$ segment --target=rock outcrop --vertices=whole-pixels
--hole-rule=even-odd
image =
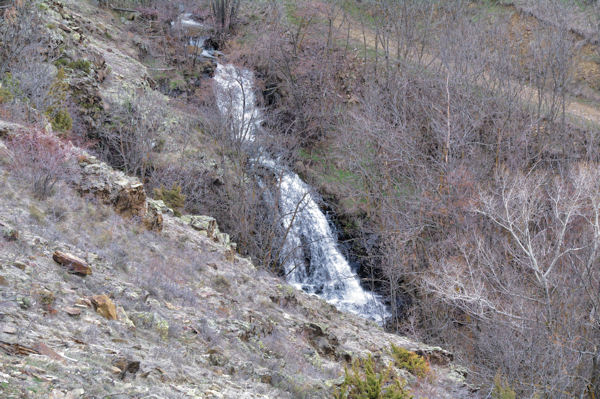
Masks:
[[[146,197],[146,193],[143,185],[137,178],[129,177],[120,171],[116,171],[106,164],[99,161],[93,156],[81,156],[79,162],[81,169],[81,174],[75,183],[78,190],[83,194],[92,194],[103,203],[114,207],[118,213],[126,217],[138,217],[143,218],[147,212]]]
[[[104,294],[100,295],[91,296],[90,300],[96,312],[107,319],[112,320],[116,320],[118,319],[116,306],[110,298],[107,295]]]
[[[158,231],[162,230],[163,223],[163,219],[162,212],[161,208],[156,206],[156,201],[151,199],[147,199],[147,210],[143,218],[143,222],[145,226],[148,230]]]
[[[19,133],[21,132],[26,131],[26,128],[21,125],[1,120],[0,121],[0,138],[2,138],[3,139]]]
[[[210,216],[200,215],[184,215],[179,218],[183,223],[187,224],[197,231],[201,234],[226,247],[231,251],[236,252],[237,244],[231,241],[229,234],[220,231],[216,219]]]
[[[84,153],[79,155],[80,176],[73,183],[77,190],[84,195],[93,195],[103,203],[111,206],[121,215],[128,218],[140,218],[148,230],[161,231],[163,222],[161,201],[155,201],[147,198],[144,186],[137,178],[127,176],[122,172],[114,170],[107,164],[88,154]]]
[[[78,158],[79,173],[69,179],[70,183],[83,195],[93,195],[104,204],[111,205],[122,216],[131,218],[136,217],[140,218],[149,229],[160,231],[162,227],[162,217],[155,207],[148,207],[146,193],[143,185],[137,178],[127,176],[123,172],[115,170],[105,163],[100,161],[95,157],[80,149],[71,146],[71,155]],[[21,125],[0,120],[0,138],[13,136],[21,134],[28,134],[28,128]],[[10,155],[8,150],[4,144],[0,141],[0,160],[8,160]]]

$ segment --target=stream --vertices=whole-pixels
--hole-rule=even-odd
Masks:
[[[271,154],[259,149],[260,156],[256,161],[279,177],[279,210],[281,217],[282,229],[286,232],[284,246],[279,260],[291,285],[308,293],[317,295],[335,306],[340,310],[350,312],[383,324],[390,313],[379,296],[362,288],[359,278],[338,248],[337,238],[327,218],[318,205],[312,189],[295,173]],[[243,143],[254,143],[261,126],[261,114],[256,104],[253,75],[250,71],[230,65],[218,64],[214,78],[217,104],[222,116],[228,118],[233,138]]]

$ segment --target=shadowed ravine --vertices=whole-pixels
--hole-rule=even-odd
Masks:
[[[321,297],[341,310],[351,312],[376,321],[381,324],[388,315],[388,311],[377,295],[362,288],[358,277],[338,249],[337,240],[326,218],[315,201],[308,185],[297,175],[268,155],[263,153],[260,158],[261,165],[273,171],[280,179],[280,197],[279,210],[282,218],[283,230],[288,232],[280,260],[286,273],[288,282],[297,288]],[[231,118],[232,133],[236,139],[253,142],[260,123],[260,113],[255,104],[252,72],[229,65],[219,64],[215,74],[217,102],[222,114]]]

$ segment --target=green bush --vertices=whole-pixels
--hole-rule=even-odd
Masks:
[[[170,190],[163,187],[157,188],[154,189],[154,193],[155,199],[163,200],[166,205],[172,209],[177,216],[181,215],[180,211],[184,208],[186,196],[181,193],[181,186],[175,183]]]
[[[91,65],[92,65],[90,61],[82,59],[74,61],[68,63],[68,67],[74,70],[80,70],[87,74],[89,74],[91,70]]]
[[[359,359],[354,362],[351,369],[346,368],[344,381],[334,396],[337,399],[413,399],[409,390],[405,389],[406,383],[403,379],[398,378],[393,372],[391,365],[386,370],[378,370],[374,360],[370,354],[367,359],[361,360]]]
[[[65,67],[69,66],[69,60],[66,58],[60,58],[54,62],[54,65],[58,68]]]
[[[56,110],[49,108],[46,114],[50,118],[50,122],[54,131],[63,132],[70,131],[72,128],[73,121],[68,111],[63,108]]]
[[[12,101],[13,97],[12,93],[6,88],[1,85],[1,82],[0,85],[0,104],[5,103]]]
[[[492,399],[516,399],[516,392],[511,388],[509,383],[499,374],[496,374],[494,381],[494,388],[492,392]]]
[[[6,73],[0,80],[0,104],[5,103],[12,102],[15,96],[20,94],[20,91],[18,82],[11,73]]]
[[[66,73],[62,67],[58,69],[58,71],[55,80],[50,88],[48,95],[49,100],[51,100],[51,105],[47,108],[45,113],[48,117],[52,126],[53,130],[63,132],[71,130],[73,122],[71,117],[65,106],[68,92],[68,85],[66,82]]]
[[[424,377],[431,371],[427,360],[413,352],[400,347],[398,347],[393,344],[391,346],[391,351],[396,367],[404,369],[418,377]]]

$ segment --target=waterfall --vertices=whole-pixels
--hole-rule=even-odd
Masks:
[[[280,261],[290,284],[309,293],[317,295],[341,310],[351,312],[376,321],[381,324],[389,314],[379,296],[362,288],[358,277],[340,251],[336,238],[326,217],[320,209],[308,185],[296,174],[261,150],[260,164],[271,170],[279,177],[280,197],[279,209],[282,220],[282,227],[286,234]],[[250,71],[227,65],[218,64],[215,76],[217,101],[220,112],[228,118],[232,137],[240,142],[251,143],[255,141],[257,132],[260,126],[260,113],[256,105],[253,82],[253,76]]]

